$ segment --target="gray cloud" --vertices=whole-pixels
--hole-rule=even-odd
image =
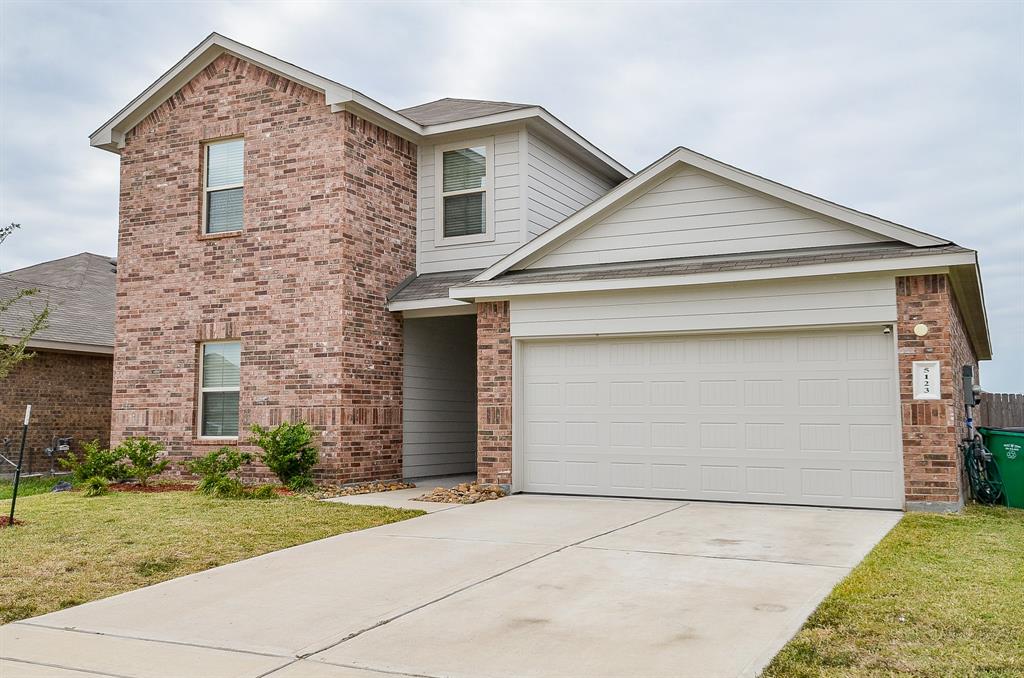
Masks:
[[[988,389],[1024,391],[1024,16],[1021,3],[631,3],[494,4],[378,3],[7,3],[0,4],[2,86],[0,172],[0,219],[25,225],[0,253],[0,270],[87,250],[112,254],[116,249],[118,173],[116,156],[88,147],[87,135],[213,30],[350,85],[389,105],[399,108],[446,95],[540,103],[627,165],[637,170],[680,144],[837,202],[943,236],[980,251],[996,359],[981,369]]]

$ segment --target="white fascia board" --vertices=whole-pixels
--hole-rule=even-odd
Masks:
[[[393,312],[428,309],[472,306],[472,304],[446,297],[440,297],[438,298],[403,301],[397,301],[389,302],[387,306],[388,310]]]
[[[500,260],[474,278],[474,282],[487,281],[513,268],[522,268],[532,263],[554,248],[572,238],[578,231],[627,202],[678,164],[686,164],[721,178],[835,220],[890,238],[919,247],[949,244],[947,240],[856,211],[744,171],[685,148],[678,147],[592,203]]]
[[[745,171],[686,148],[680,147],[673,152],[673,156],[685,163],[738,184],[831,218],[897,240],[919,247],[948,244],[949,241],[929,234],[851,209]]]
[[[280,76],[294,81],[324,94],[326,104],[333,107],[353,104],[378,113],[398,130],[405,130],[404,136],[417,136],[421,129],[419,125],[369,98],[345,86],[216,33],[212,33],[169,70],[90,136],[91,145],[117,153],[123,146],[125,134],[223,53],[232,54]]]
[[[451,299],[480,301],[491,299],[503,299],[520,296],[669,287],[764,280],[891,271],[911,271],[916,274],[945,272],[952,266],[974,263],[974,254],[969,252],[898,258],[818,264],[812,265],[675,275],[543,283],[526,283],[511,285],[479,285],[450,288],[449,295]]]
[[[481,282],[490,280],[532,257],[569,239],[578,226],[613,211],[630,199],[632,195],[657,180],[662,173],[677,162],[670,153],[614,188],[606,194],[512,252],[483,271],[474,278],[472,282]]]
[[[536,106],[447,123],[422,126],[423,136],[439,136],[477,128],[539,119],[582,149],[614,174],[626,179],[634,175],[631,171],[574,130],[541,107]]]

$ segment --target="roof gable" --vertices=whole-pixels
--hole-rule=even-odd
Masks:
[[[623,206],[579,229],[574,236],[524,267],[529,269],[655,260],[672,258],[751,253],[804,248],[868,244],[892,240],[877,233],[829,219],[751,190],[685,164],[678,164],[665,173],[664,179]]]
[[[893,240],[920,247],[944,244],[948,241],[842,206],[760,177],[684,148],[677,148],[582,210],[488,268],[476,280],[490,280],[506,271],[540,267],[645,260],[673,257],[879,242]]]

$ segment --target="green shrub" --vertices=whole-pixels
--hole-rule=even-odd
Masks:
[[[242,483],[235,477],[242,466],[252,461],[252,454],[245,452],[241,452],[237,449],[225,446],[206,455],[192,460],[186,463],[186,467],[189,472],[202,477],[197,487],[198,492],[212,496],[224,498],[238,497],[244,490]]]
[[[84,497],[94,497],[103,495],[108,493],[108,480],[100,476],[93,476],[83,481],[81,485],[82,489],[82,493]]]
[[[132,437],[123,441],[114,451],[119,454],[122,459],[127,458],[129,462],[126,471],[128,476],[137,478],[141,486],[147,487],[149,478],[166,470],[170,463],[169,459],[162,458],[166,455],[163,445],[158,442],[152,441],[145,437]]]
[[[96,477],[115,482],[123,481],[128,477],[122,455],[115,450],[101,448],[98,439],[82,444],[82,455],[80,459],[75,453],[69,453],[67,457],[59,460],[62,467],[70,471],[73,484],[81,484]]]
[[[288,488],[297,491],[313,487],[312,469],[318,461],[318,454],[314,443],[315,431],[305,422],[292,423],[284,422],[271,430],[255,424],[251,428],[252,436],[249,442],[263,449],[260,459]]]
[[[249,492],[249,496],[254,499],[266,500],[267,499],[273,499],[277,497],[274,486],[269,484],[267,485],[261,485],[253,489]]]

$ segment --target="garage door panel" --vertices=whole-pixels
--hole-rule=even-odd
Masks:
[[[523,489],[529,491],[733,500],[896,508],[902,505],[898,388],[891,339],[873,329],[824,332],[783,332],[742,335],[573,340],[525,343],[518,366],[523,382]]]

